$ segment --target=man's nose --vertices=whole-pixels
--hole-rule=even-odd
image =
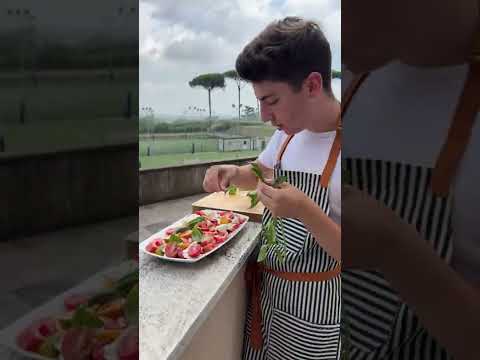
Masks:
[[[269,108],[268,106],[261,104],[260,107],[261,114],[261,118],[263,122],[268,122],[272,120],[272,113]]]

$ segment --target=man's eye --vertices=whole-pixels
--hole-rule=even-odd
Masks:
[[[270,106],[277,104],[279,100],[277,99],[273,101],[267,104]]]

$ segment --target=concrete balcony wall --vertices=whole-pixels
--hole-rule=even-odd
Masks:
[[[138,144],[130,144],[70,151],[47,154],[0,158],[0,241],[14,237],[34,234],[39,232],[55,230],[66,226],[92,223],[119,217],[138,214],[138,173],[132,169],[138,168]]]
[[[232,164],[243,165],[257,158],[243,158],[242,159],[214,162],[208,162],[191,165],[186,165],[145,170],[140,170],[139,181],[139,201],[140,205],[144,205],[165,200],[173,199],[198,194],[204,192],[203,187],[203,181],[206,170],[212,165],[225,164]]]

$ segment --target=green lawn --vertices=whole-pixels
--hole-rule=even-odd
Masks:
[[[260,151],[236,151],[234,152],[206,152],[191,154],[166,154],[147,157],[148,156],[140,156],[141,165],[141,169],[150,169],[164,166],[168,166],[190,164],[207,161],[226,160],[231,160],[239,158],[259,156]]]
[[[195,138],[191,139],[173,138],[162,138],[164,139],[150,140],[141,140],[139,143],[139,155],[143,156],[147,155],[147,148],[150,147],[151,155],[154,156],[166,154],[171,154],[199,152],[213,152],[217,151],[218,145],[218,139],[209,139]]]

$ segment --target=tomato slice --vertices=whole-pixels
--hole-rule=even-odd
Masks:
[[[202,250],[202,246],[199,244],[193,244],[188,248],[188,252],[187,250],[189,256],[194,258],[199,256],[200,255]]]
[[[174,245],[176,244],[167,244],[165,247],[165,255],[168,257],[174,258],[177,257],[178,251],[176,246]]]
[[[72,294],[64,299],[64,304],[65,308],[69,311],[73,311],[74,310],[80,305],[87,303],[89,299],[89,296],[82,294]],[[44,335],[42,332],[42,335],[47,336],[49,335]]]
[[[155,252],[157,249],[157,247],[152,243],[151,243],[147,245],[146,249],[148,252],[155,253]]]

